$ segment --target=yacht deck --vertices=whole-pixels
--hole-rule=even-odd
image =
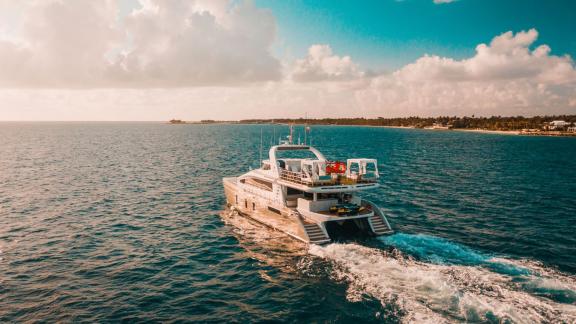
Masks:
[[[339,217],[346,217],[363,216],[367,216],[371,214],[372,214],[372,210],[367,208],[363,210],[358,212],[358,213],[346,215],[338,215],[337,213],[333,213],[329,211],[319,211],[315,213],[317,213],[328,216]]]

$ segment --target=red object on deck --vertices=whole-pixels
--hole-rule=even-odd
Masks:
[[[334,173],[339,174],[345,173],[346,171],[346,164],[345,162],[335,161],[331,161],[333,162],[328,162],[326,166],[326,173],[330,174]]]

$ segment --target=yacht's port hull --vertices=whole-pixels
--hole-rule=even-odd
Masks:
[[[236,178],[224,178],[224,189],[228,206],[240,214],[268,227],[285,233],[289,236],[301,241],[308,243],[309,241],[307,237],[303,226],[295,216],[290,214],[287,208],[275,205],[255,195],[239,190],[235,182]]]

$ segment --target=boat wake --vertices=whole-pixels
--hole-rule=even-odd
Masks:
[[[350,303],[378,300],[382,306],[377,318],[399,320],[406,323],[448,323],[452,322],[535,323],[549,322],[558,323],[574,323],[576,319],[576,277],[561,273],[531,260],[516,260],[488,255],[438,237],[400,233],[379,239],[381,243],[376,248],[353,243],[335,243],[324,246],[311,245],[306,252],[306,245],[289,238],[282,233],[267,228],[233,212],[227,211],[222,214],[224,221],[233,226],[233,231],[249,257],[288,273],[299,273],[304,276],[324,278],[345,284],[347,288],[346,297]]]
[[[460,321],[534,323],[546,322],[573,323],[576,319],[576,279],[545,267],[537,262],[492,257],[440,238],[423,235],[412,235],[400,233],[381,239],[384,244],[383,248],[368,247],[352,243],[310,247],[309,253],[332,263],[331,277],[348,285],[347,297],[352,302],[358,302],[366,298],[377,298],[385,308],[394,305],[393,317],[398,317],[404,322],[456,322]]]

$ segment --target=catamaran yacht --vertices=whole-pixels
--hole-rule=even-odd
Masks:
[[[378,236],[393,233],[390,225],[381,209],[373,203],[360,197],[359,192],[378,188],[378,168],[376,159],[356,158],[340,162],[327,160],[324,155],[311,145],[292,144],[292,134],[288,140],[270,148],[269,159],[261,160],[261,167],[250,171],[240,176],[222,178],[228,206],[239,214],[271,228],[282,232],[295,239],[311,244],[325,244],[343,237],[356,236]],[[290,153],[299,157],[281,157]],[[312,157],[302,158],[304,154]]]

